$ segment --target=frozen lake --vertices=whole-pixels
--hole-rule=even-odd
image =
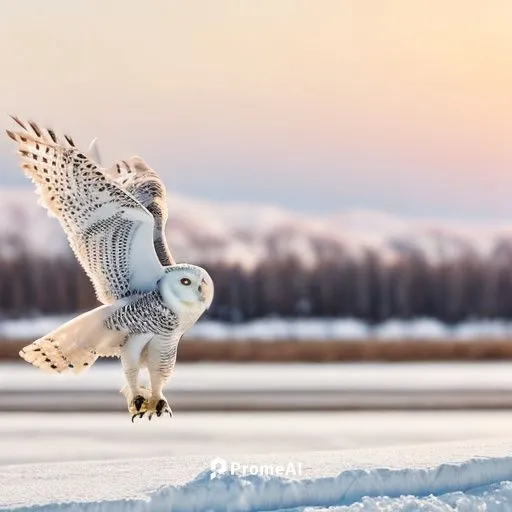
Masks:
[[[42,462],[124,459],[148,457],[290,452],[295,451],[323,451],[393,446],[423,443],[478,439],[489,440],[510,436],[512,429],[512,411],[394,411],[388,412],[369,411],[359,412],[179,412],[172,419],[162,418],[132,424],[128,416],[120,413],[0,413],[0,465]]]

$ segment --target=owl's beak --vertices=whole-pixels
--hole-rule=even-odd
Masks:
[[[200,285],[198,289],[200,295],[201,301],[205,302],[205,309],[208,310],[213,300],[213,283],[208,281],[203,278]]]

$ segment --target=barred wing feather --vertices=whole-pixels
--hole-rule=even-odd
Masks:
[[[67,235],[71,247],[93,284],[98,298],[102,303],[107,304],[136,292],[153,290],[164,271],[153,245],[154,217],[139,201],[109,177],[104,170],[78,150],[69,136],[59,137],[50,129],[44,129],[32,122],[27,122],[13,117],[21,130],[7,132],[10,138],[18,143],[18,151],[22,158],[22,168],[35,184],[43,205],[57,218]]]
[[[106,172],[109,177],[139,201],[153,216],[155,220],[153,236],[154,244],[157,255],[162,265],[167,266],[174,265],[175,262],[168,247],[165,235],[165,227],[167,220],[168,214],[166,190],[162,181],[156,172],[150,167],[139,156],[135,156],[116,164]]]

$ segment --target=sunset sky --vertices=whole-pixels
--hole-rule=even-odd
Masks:
[[[55,0],[20,2],[0,0],[0,128],[11,126],[7,114],[12,112],[69,131],[84,148],[97,135],[105,163],[138,153],[162,174],[169,190],[195,197],[220,201],[251,201],[274,204],[306,212],[331,212],[355,208],[380,210],[410,216],[474,219],[512,219],[512,3],[508,0],[417,0],[333,0],[129,1]],[[25,185],[8,138],[0,137],[0,186]]]

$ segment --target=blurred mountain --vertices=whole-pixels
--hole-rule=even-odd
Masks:
[[[270,258],[284,260],[294,257],[307,266],[314,266],[319,263],[339,260],[344,258],[357,260],[371,251],[377,253],[382,261],[392,262],[403,256],[417,256],[433,264],[469,257],[508,259],[512,251],[512,225],[453,222],[439,220],[407,219],[383,213],[368,211],[353,211],[321,216],[306,215],[270,206],[250,204],[220,204],[192,199],[170,194],[167,233],[171,248],[177,260],[207,263],[239,264],[246,268],[252,268]],[[0,193],[0,259],[12,259],[23,253],[50,259],[71,253],[58,221],[49,217],[44,209],[37,204],[37,195],[30,189],[2,189]]]

